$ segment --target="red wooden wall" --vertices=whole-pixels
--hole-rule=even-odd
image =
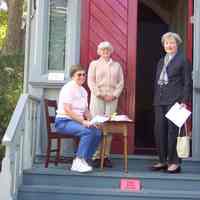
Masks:
[[[193,57],[193,25],[191,21],[191,17],[193,16],[193,0],[188,0],[188,18],[187,33],[187,57],[192,63]]]

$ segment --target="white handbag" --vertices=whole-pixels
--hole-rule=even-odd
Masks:
[[[188,158],[190,155],[190,136],[188,136],[187,127],[186,123],[184,124],[185,130],[185,136],[181,136],[181,128],[179,128],[179,131],[177,139],[177,144],[176,148],[177,150],[177,154],[179,158]]]

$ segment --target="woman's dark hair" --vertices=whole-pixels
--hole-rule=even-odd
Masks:
[[[85,71],[84,67],[82,65],[78,64],[74,65],[72,65],[70,69],[70,77],[72,78],[74,74],[78,71]]]

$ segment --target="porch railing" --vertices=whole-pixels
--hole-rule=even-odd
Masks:
[[[36,147],[39,135],[40,125],[41,101],[39,98],[32,96],[28,94],[23,94],[20,98],[18,102],[2,141],[6,148],[5,156],[2,162],[2,170],[0,176],[0,199],[11,200],[16,200],[17,198],[18,189],[22,181],[23,174],[23,170],[29,168],[33,165],[35,155]]]

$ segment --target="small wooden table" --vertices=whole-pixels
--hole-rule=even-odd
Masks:
[[[125,173],[128,173],[128,145],[127,141],[128,135],[128,125],[132,123],[132,121],[107,121],[102,124],[102,139],[101,156],[101,169],[103,169],[104,162],[104,158],[106,143],[106,137],[110,134],[119,134],[123,135],[124,141],[124,169]]]

